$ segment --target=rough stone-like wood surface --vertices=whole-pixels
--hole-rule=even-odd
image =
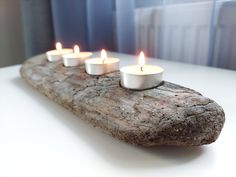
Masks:
[[[80,118],[87,121],[95,127],[99,127],[105,132],[114,137],[132,144],[147,146],[164,145],[189,146],[194,146],[212,143],[218,138],[225,120],[223,109],[211,99],[204,97],[199,93],[195,91],[172,83],[166,82],[157,88],[143,91],[133,91],[122,88],[119,84],[120,76],[119,72],[112,73],[101,76],[91,76],[86,73],[84,67],[70,68],[65,68],[60,61],[55,63],[49,63],[46,59],[45,55],[39,55],[25,62],[20,71],[22,78],[39,91],[48,97],[66,108],[75,114]]]

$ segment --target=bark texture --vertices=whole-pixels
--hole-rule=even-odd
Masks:
[[[55,63],[49,63],[46,59],[45,55],[40,55],[27,60],[22,66],[20,72],[23,79],[32,86],[52,100],[58,103],[76,115],[81,119],[85,120],[94,126],[99,128],[110,135],[126,142],[133,144],[145,146],[167,145],[184,146],[197,146],[212,143],[218,138],[224,124],[225,118],[223,109],[216,103],[212,100],[191,89],[187,88],[171,83],[165,81],[161,86],[153,89],[141,91],[133,91],[122,88],[119,83],[120,79],[120,73],[116,72],[99,76],[91,76],[86,73],[84,67],[69,68],[65,68],[60,61]]]

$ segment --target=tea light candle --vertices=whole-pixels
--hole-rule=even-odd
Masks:
[[[71,53],[63,55],[63,60],[64,66],[68,67],[72,66],[76,66],[84,64],[84,61],[92,55],[92,53],[90,52],[80,52],[79,46],[77,45],[75,45],[74,48],[74,53]]]
[[[115,71],[119,69],[119,61],[121,61],[117,58],[107,57],[106,51],[103,49],[101,52],[101,57],[99,58],[94,58],[86,60],[85,63],[86,72],[91,75],[101,75],[107,73],[109,73]]]
[[[121,74],[121,86],[122,86],[129,89],[138,90],[142,90],[146,89],[153,88],[161,84],[163,75],[164,69],[160,67],[151,65],[145,65],[145,57],[143,52],[141,52],[139,58],[139,65],[134,65],[122,67],[120,70]]]
[[[49,62],[54,62],[58,61],[62,59],[62,55],[70,53],[74,52],[72,51],[74,50],[67,48],[62,48],[62,47],[61,43],[57,42],[56,45],[56,50],[53,50],[46,52],[47,58]]]

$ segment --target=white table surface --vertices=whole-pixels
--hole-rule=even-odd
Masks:
[[[236,176],[235,168],[236,148],[235,138],[236,132],[236,71],[227,70],[177,63],[161,60],[148,59],[148,63],[155,63],[165,68],[164,79],[168,81],[192,88],[213,99],[224,108],[226,116],[226,121],[222,132],[218,140],[213,144],[201,147],[187,148],[166,147],[146,148],[137,147],[124,143],[112,138],[82,121],[71,113],[39,93],[26,84],[19,76],[19,65],[0,69],[0,177],[109,177],[124,177],[128,176],[133,177],[169,177],[212,176],[216,177],[229,176]],[[131,56],[122,54],[108,53],[121,59],[121,66],[136,63],[137,59]]]

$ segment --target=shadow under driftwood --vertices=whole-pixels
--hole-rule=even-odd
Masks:
[[[77,136],[81,139],[93,149],[98,154],[104,159],[113,164],[125,168],[141,169],[146,168],[167,168],[176,166],[180,165],[196,160],[205,153],[207,153],[207,147],[186,147],[162,146],[147,148],[143,147],[135,146],[122,142],[111,137],[105,134],[99,130],[94,128],[85,122],[81,120],[65,109],[51,101],[47,98],[39,93],[28,85],[20,78],[15,78],[12,82],[29,95],[36,101],[41,103],[52,115],[57,120],[62,122],[66,126]],[[205,164],[207,167],[210,164]],[[208,161],[209,159],[209,153],[208,155]]]

